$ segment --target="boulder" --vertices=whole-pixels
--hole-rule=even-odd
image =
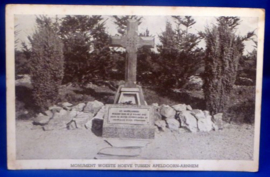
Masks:
[[[91,113],[77,112],[77,114],[74,119],[81,118],[93,118],[93,114]]]
[[[72,130],[77,129],[77,126],[75,121],[73,120],[67,124],[67,128],[68,130]]]
[[[159,110],[159,106],[158,103],[153,103],[152,105],[157,112]]]
[[[197,110],[193,110],[192,109],[191,114],[196,117],[198,126],[198,130],[202,132],[208,132],[212,130],[213,128],[213,123],[211,119],[211,117],[209,113],[209,111],[204,111],[204,112],[201,110],[195,109]]]
[[[174,118],[176,113],[176,111],[171,107],[167,105],[162,105],[160,108],[160,114],[166,118]]]
[[[70,110],[72,108],[72,104],[68,102],[66,102],[62,103],[62,105],[63,109],[68,110]]]
[[[91,101],[87,103],[83,110],[83,112],[87,113],[92,112],[90,113],[96,114],[104,105],[103,103],[96,100],[95,101]]]
[[[219,129],[223,129],[224,127],[224,121],[222,120],[223,116],[223,113],[218,113],[213,116],[214,123],[217,127]]]
[[[76,117],[77,113],[76,109],[73,108],[69,113],[71,117]]]
[[[89,118],[77,118],[73,120],[76,122],[76,125],[78,129],[82,129],[85,128],[85,124],[92,119],[88,117]]]
[[[59,130],[66,129],[67,127],[67,125],[73,118],[68,111],[64,110],[62,112],[62,110],[59,112],[55,113],[53,117],[49,122],[48,124],[43,127],[44,132],[45,131],[54,130]],[[65,111],[65,115],[64,113]]]
[[[165,131],[166,127],[166,122],[163,120],[159,120],[155,121],[155,123],[156,127],[157,126],[159,130],[164,131]]]
[[[205,118],[205,115],[203,111],[198,109],[193,109],[195,110],[191,110],[190,113],[194,116],[195,116],[197,120]]]
[[[169,129],[173,131],[178,131],[178,130],[180,126],[179,120],[178,122],[176,119],[166,119],[167,124]]]
[[[82,129],[80,128],[85,128],[85,124],[89,122],[88,121],[92,120],[93,118],[93,113],[90,113],[78,112],[77,116],[72,120],[75,121],[77,128]]]
[[[64,108],[57,106],[55,105],[50,107],[49,106],[49,110],[53,111],[58,112]]]
[[[186,108],[189,112],[190,111],[192,110],[192,107],[189,105],[187,105]]]
[[[68,112],[67,110],[62,109],[58,112],[54,114],[57,115],[59,117],[66,115]]]
[[[213,129],[214,131],[218,131],[219,130],[218,126],[214,123],[211,125],[213,125]]]
[[[199,131],[203,132],[207,132],[211,131],[214,127],[213,126],[213,122],[211,120],[211,116],[208,116],[203,119],[198,119],[198,127]]]
[[[71,107],[72,105],[72,104],[68,102],[66,102],[62,103],[62,106],[65,107]]]
[[[186,133],[190,132],[189,129],[188,129],[185,127],[181,127],[178,129],[178,133]]]
[[[53,117],[53,112],[51,110],[47,110],[46,112],[45,110],[45,114],[50,117]]]
[[[99,111],[98,111],[94,117],[96,119],[103,119],[105,114],[105,106],[102,106]]]
[[[189,112],[191,111],[184,111],[180,113],[179,118],[180,116],[181,127],[185,127],[192,132],[197,132],[198,130],[197,123],[197,119]]]
[[[85,124],[85,128],[88,129],[90,129],[91,131],[92,127],[92,120],[94,119],[89,119]]]
[[[39,115],[34,119],[33,124],[36,125],[44,125],[48,124],[52,117],[53,116],[47,116],[43,114],[39,113],[41,114],[37,114]]]
[[[154,114],[154,120],[161,120],[162,118],[162,116],[159,112],[155,111]]]
[[[209,111],[205,110],[204,112],[203,110],[205,117],[210,116],[211,116]]]
[[[179,112],[182,111],[186,111],[187,110],[186,107],[188,107],[184,104],[179,104],[172,106],[175,110]]]
[[[158,127],[156,125],[155,127],[155,133],[160,133],[160,131]]]
[[[84,107],[85,107],[85,103],[80,103],[78,104],[74,106],[73,105],[73,109],[75,109],[77,111],[83,111]]]

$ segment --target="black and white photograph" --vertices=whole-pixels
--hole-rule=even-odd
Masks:
[[[254,171],[258,169],[262,67],[264,12],[258,9],[186,8],[179,7],[175,10],[165,7],[144,7],[90,6],[86,7],[64,6],[51,6],[52,10],[46,6],[39,5],[33,6],[30,12],[27,5],[12,5],[7,8],[8,29],[7,38],[7,95],[13,101],[8,101],[8,132],[9,168],[14,169],[62,168],[67,169],[176,170],[211,170]]]

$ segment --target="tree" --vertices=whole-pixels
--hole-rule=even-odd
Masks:
[[[21,30],[19,30],[19,24],[15,25],[14,35],[16,37],[13,39],[15,39],[14,43],[15,47],[15,73],[16,78],[19,74],[29,74],[28,62],[29,56],[24,52],[30,51],[27,48],[25,43],[22,43],[23,50],[21,50],[19,49],[19,45],[21,42],[19,38],[19,33],[20,35]]]
[[[177,68],[179,67],[177,63],[178,52],[177,45],[176,37],[176,33],[172,28],[172,27],[171,23],[167,21],[165,31],[160,35],[159,36],[160,41],[162,45],[158,46],[158,50],[160,54],[160,57],[163,63],[162,68],[162,73],[160,77],[161,85],[165,86],[171,87],[176,83],[177,83],[179,78],[175,75],[178,73]]]
[[[204,91],[207,111],[208,109],[212,115],[218,113],[226,113],[230,100],[231,93],[235,82],[239,65],[239,60],[243,54],[244,46],[243,41],[250,39],[254,34],[253,32],[249,33],[243,37],[235,35],[235,30],[241,20],[237,17],[222,17],[217,18],[218,24],[211,28],[207,28],[204,34],[206,45],[205,65],[204,84]]]
[[[24,51],[16,50],[15,51],[15,69],[16,77],[21,74],[29,74],[29,70],[28,63],[29,63],[28,59],[25,54]]]
[[[137,72],[137,78],[138,82],[142,83],[146,85],[152,85],[150,86],[158,85],[159,83],[159,78],[161,70],[161,65],[162,65],[159,58],[159,54],[156,53],[152,51],[149,47],[144,46],[140,48],[139,48],[137,53],[138,53],[137,65],[138,63]],[[139,36],[144,37],[153,37],[155,36],[151,35],[149,30],[147,28],[142,34],[141,32]]]
[[[64,73],[63,45],[56,32],[53,26],[54,26],[51,19],[45,16],[41,16],[36,18],[37,25],[37,29],[31,38],[29,37],[31,45],[31,55],[29,59],[29,65],[31,77],[33,88],[33,97],[36,105],[43,111],[56,102],[58,97],[58,89],[61,84]]]
[[[134,19],[138,21],[140,26],[142,18],[142,17],[137,16],[133,15],[119,16],[114,15],[113,17],[114,19],[114,23],[117,25],[118,29],[118,33],[122,35],[126,32],[127,24],[128,20],[130,19]]]
[[[63,18],[61,23],[60,28],[59,34],[64,43],[65,70],[65,74],[63,82],[64,83],[72,82],[81,84],[86,83],[90,81],[94,82],[96,80],[104,79],[109,77],[109,73],[111,69],[111,65],[109,45],[109,36],[105,32],[104,19],[100,16],[90,16],[78,15],[72,16],[68,15]]]
[[[199,34],[194,34],[189,32],[189,30],[196,22],[192,17],[188,16],[183,17],[177,16],[172,16],[176,24],[176,29],[174,30],[171,23],[167,21],[165,30],[159,37],[162,45],[157,47],[160,53],[163,68],[162,73],[162,80],[167,81],[162,84],[168,87],[180,87],[185,88],[188,79],[191,75],[198,74],[198,70],[204,65],[202,57],[203,55],[202,48],[198,48],[198,45],[202,38]]]
[[[240,58],[239,65],[239,69],[237,74],[236,85],[250,85],[248,86],[254,85],[252,86],[256,85],[256,75],[257,57],[257,42],[253,40],[254,44],[254,48],[252,51],[245,55]]]

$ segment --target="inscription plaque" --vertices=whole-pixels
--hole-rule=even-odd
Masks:
[[[105,115],[103,123],[103,127],[102,136],[106,138],[123,138],[146,139],[153,139],[155,134],[154,121],[154,110],[152,106],[140,105],[120,105],[122,104],[115,105],[111,104],[105,106]]]
[[[147,124],[149,121],[149,111],[148,109],[140,108],[116,108],[114,107],[109,109],[108,120],[109,123],[118,124]]]

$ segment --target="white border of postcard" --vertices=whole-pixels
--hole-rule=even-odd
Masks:
[[[236,8],[221,8],[199,7],[161,7],[139,6],[90,6],[68,5],[16,5],[6,5],[6,72],[7,94],[7,113],[8,167],[10,169],[96,169],[129,170],[194,170],[198,171],[205,170],[230,171],[258,171],[259,153],[260,121],[262,85],[263,48],[264,35],[265,15],[264,9]],[[238,160],[152,160],[88,160],[84,159],[76,160],[56,160],[52,159],[48,160],[16,160],[16,148],[15,125],[15,90],[14,45],[14,15],[31,15],[29,14],[67,15],[65,14],[74,15],[146,15],[180,15],[203,16],[227,16],[258,17],[258,43],[257,64],[256,95],[254,149],[253,160],[248,161]],[[149,168],[138,167],[138,164],[150,164]],[[131,166],[122,164],[132,164]]]

